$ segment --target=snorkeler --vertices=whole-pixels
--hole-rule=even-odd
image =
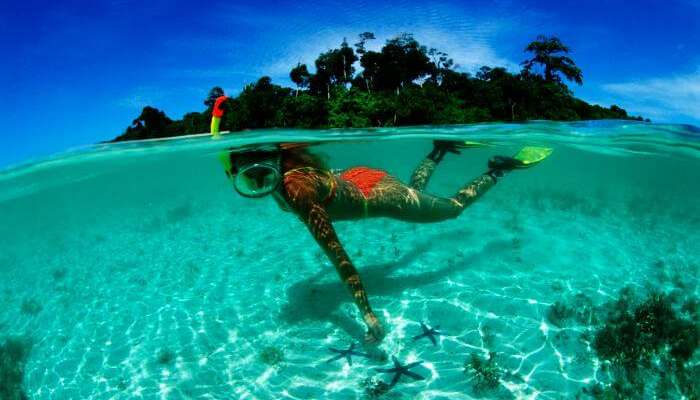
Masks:
[[[432,150],[413,172],[408,186],[382,170],[365,167],[354,167],[338,173],[330,171],[319,158],[307,150],[304,144],[281,144],[270,149],[239,152],[232,151],[222,160],[229,178],[233,180],[235,190],[244,197],[261,198],[271,194],[282,210],[294,212],[306,226],[333,264],[340,278],[347,286],[368,328],[366,340],[370,342],[381,341],[385,330],[372,310],[358,272],[340,242],[332,225],[332,221],[351,220],[374,217],[387,217],[410,222],[437,222],[458,217],[464,209],[487,191],[507,172],[517,168],[525,168],[540,162],[551,153],[551,148],[525,147],[514,157],[496,156],[489,160],[487,171],[459,190],[452,198],[435,197],[424,192],[432,173],[448,152],[459,154],[462,147],[468,147],[465,142],[435,141]],[[226,98],[222,96],[216,99],[212,116],[212,136],[219,137],[219,120],[225,111],[221,106]]]
[[[380,341],[386,333],[371,307],[359,274],[336,234],[331,221],[348,220],[377,217],[387,217],[410,222],[438,222],[458,217],[464,209],[489,190],[506,172],[536,164],[551,153],[551,148],[526,147],[514,157],[496,156],[489,160],[487,170],[462,188],[452,197],[446,198],[433,196],[424,192],[432,173],[448,152],[459,153],[460,145],[455,142],[435,141],[433,149],[414,171],[408,186],[384,171],[365,167],[357,167],[338,172],[330,171],[318,157],[313,154],[302,144],[282,144],[266,150],[251,150],[238,153],[234,151],[230,152],[227,164],[227,175],[233,180],[236,191],[244,197],[259,198],[269,195],[273,197],[282,210],[294,212],[305,225],[332,262],[340,278],[347,286],[368,328],[366,339],[369,343]]]

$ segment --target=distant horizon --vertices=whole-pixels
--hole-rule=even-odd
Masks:
[[[4,124],[0,147],[0,167],[110,139],[123,131],[146,104],[159,108],[175,119],[187,112],[206,108],[201,104],[211,86],[219,85],[233,95],[262,75],[269,75],[275,83],[293,87],[287,73],[298,61],[312,65],[317,54],[347,39],[351,44],[362,31],[374,31],[378,38],[368,46],[378,48],[387,39],[405,31],[413,33],[420,42],[447,52],[464,71],[474,71],[481,65],[502,66],[516,72],[525,56],[522,48],[538,34],[556,34],[573,49],[572,57],[585,73],[583,87],[570,86],[576,96],[600,106],[620,105],[634,115],[640,114],[656,123],[674,123],[700,126],[700,26],[700,4],[686,0],[671,1],[662,5],[649,1],[630,6],[622,2],[600,5],[564,1],[545,5],[535,2],[479,2],[426,5],[416,1],[400,2],[401,7],[362,1],[349,8],[333,1],[303,6],[289,2],[273,6],[255,3],[231,4],[215,1],[201,7],[176,1],[173,6],[158,2],[144,5],[126,0],[90,4],[36,4],[32,2],[10,5],[0,18],[4,53],[15,56],[0,68],[0,83],[10,95],[0,101]],[[35,22],[30,26],[25,22],[29,16]],[[309,16],[308,7],[316,8]]]

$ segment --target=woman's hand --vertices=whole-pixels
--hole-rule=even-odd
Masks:
[[[383,327],[381,323],[378,319],[374,314],[367,314],[364,318],[366,324],[368,328],[368,332],[365,336],[365,342],[370,343],[379,343],[383,339],[386,334]]]

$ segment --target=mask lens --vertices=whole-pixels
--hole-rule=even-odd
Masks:
[[[255,164],[241,168],[236,176],[234,184],[238,193],[245,197],[262,197],[274,191],[278,186],[280,179],[279,171],[271,165],[263,164]]]

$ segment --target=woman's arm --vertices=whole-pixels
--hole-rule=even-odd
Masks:
[[[372,341],[380,341],[384,335],[383,328],[372,310],[358,272],[341,244],[333,227],[329,216],[324,207],[320,204],[317,181],[305,173],[297,177],[285,176],[285,186],[290,204],[307,227],[314,238],[332,262],[340,278],[347,286],[369,330],[367,340]]]

